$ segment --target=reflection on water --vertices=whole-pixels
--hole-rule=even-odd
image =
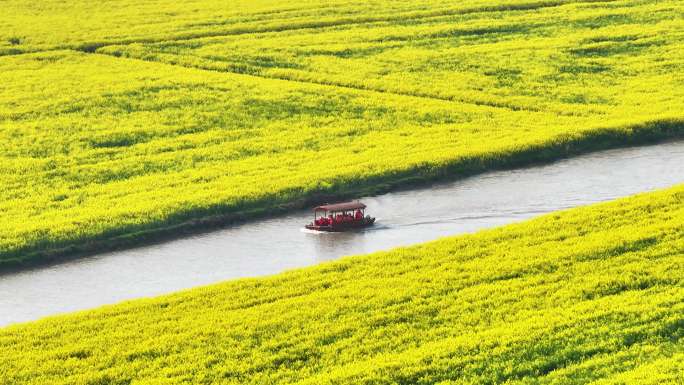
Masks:
[[[562,161],[545,166],[489,173],[452,183],[434,185],[428,188],[397,192],[375,197],[363,198],[368,213],[379,218],[373,228],[347,233],[314,233],[301,230],[303,225],[311,221],[311,212],[304,211],[277,218],[253,222],[166,243],[106,254],[0,277],[0,325],[33,319],[52,314],[93,307],[132,298],[155,295],[233,278],[264,275],[335,259],[345,255],[360,254],[431,240],[440,237],[502,225],[552,211],[606,200],[684,182],[684,142],[645,147],[607,151]]]
[[[357,247],[365,249],[366,247],[366,232],[371,230],[369,229],[365,230],[358,230],[346,233],[325,233],[321,232],[313,233],[309,233],[309,238],[314,246],[314,254],[317,258],[315,259],[320,262],[337,259],[335,251],[339,248],[341,244],[346,245],[345,247],[350,248]]]

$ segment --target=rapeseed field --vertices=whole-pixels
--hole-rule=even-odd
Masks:
[[[229,282],[151,299],[144,299],[0,329],[0,384],[499,384],[681,384],[684,367],[684,185],[672,189],[548,215],[524,223],[370,255],[352,257],[270,277]]]
[[[684,5],[678,0],[573,0],[363,1],[150,1],[115,0],[107,2],[10,0],[3,2],[0,35],[0,268],[42,261],[53,256],[116,246],[183,229],[305,205],[323,197],[343,197],[382,190],[409,181],[454,177],[488,169],[556,158],[580,151],[682,136],[684,115]]]

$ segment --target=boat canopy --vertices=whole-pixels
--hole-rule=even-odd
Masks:
[[[358,202],[344,202],[346,203],[341,203],[324,205],[314,208],[314,211],[332,211],[330,212],[347,211],[361,209],[365,209],[366,205],[362,203]]]

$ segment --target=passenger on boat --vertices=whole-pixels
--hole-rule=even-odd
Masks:
[[[357,209],[357,210],[355,214],[355,219],[357,220],[361,220],[363,218],[363,214],[360,209]]]

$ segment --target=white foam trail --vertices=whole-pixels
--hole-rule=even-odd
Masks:
[[[304,233],[313,234],[328,234],[329,232],[320,231],[316,230],[307,229],[305,228],[301,228],[300,231]]]

